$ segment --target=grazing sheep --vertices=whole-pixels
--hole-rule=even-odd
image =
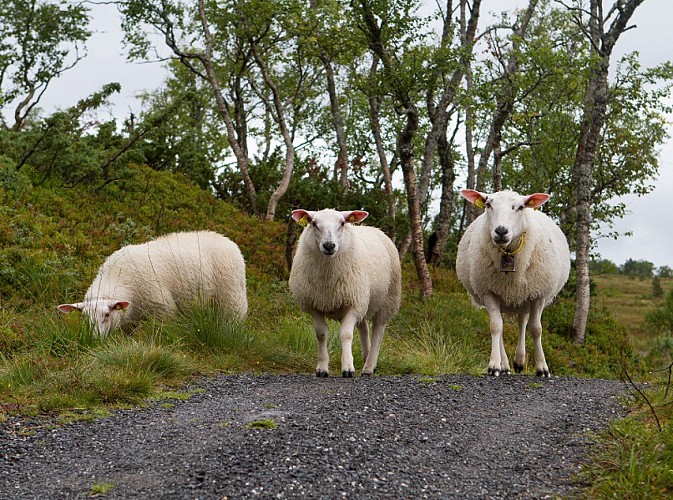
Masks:
[[[340,334],[342,349],[341,367],[343,377],[353,377],[355,372],[352,353],[352,343],[354,327],[358,327],[364,363],[361,375],[372,375],[377,365],[377,360],[386,325],[399,309],[401,292],[401,273],[398,253],[392,241],[379,229],[371,227],[357,227],[352,225],[365,219],[369,213],[362,211],[337,211],[328,209],[315,212],[300,209],[292,211],[292,218],[306,227],[300,237],[289,280],[290,290],[301,309],[312,316],[318,343],[318,361],[316,371],[317,377],[328,377],[329,357],[327,346],[328,327],[325,318],[329,318],[341,321]],[[367,319],[372,319],[371,345],[369,337]]]
[[[541,317],[544,307],[553,300],[568,279],[570,267],[570,255],[567,241],[559,227],[545,214],[535,210],[549,199],[550,195],[538,193],[526,196],[510,191],[485,194],[472,190],[463,189],[460,195],[486,211],[467,228],[459,244],[456,265],[458,279],[463,283],[476,307],[485,307],[489,315],[492,344],[488,373],[496,377],[501,373],[509,373],[510,368],[502,337],[503,321],[501,313],[517,313],[518,319],[519,337],[514,360],[514,368],[517,373],[523,371],[525,360],[525,332],[527,324],[534,340],[535,365],[537,376],[550,376],[541,342]]]
[[[146,316],[161,316],[173,313],[177,309],[191,305],[199,301],[212,302],[221,306],[235,317],[241,319],[247,314],[245,264],[238,246],[226,237],[211,231],[192,232],[172,233],[142,244],[125,246],[112,254],[106,259],[85,295],[84,302],[58,305],[60,312],[68,313],[77,310],[83,312],[99,335],[104,335],[114,328],[123,328]]]

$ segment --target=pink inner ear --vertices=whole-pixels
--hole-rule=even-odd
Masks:
[[[78,310],[78,308],[70,304],[62,304],[58,306],[58,310],[63,313],[69,313],[75,310]]]
[[[525,204],[527,207],[534,208],[538,208],[549,200],[550,196],[549,194],[541,193],[536,193],[531,195],[526,199]]]
[[[297,210],[293,210],[291,215],[292,219],[298,222],[304,217],[307,217],[310,221],[311,217],[307,210],[299,209],[295,209]]]
[[[116,310],[123,310],[127,309],[130,304],[129,302],[125,301],[117,301],[111,308],[111,309]]]
[[[479,192],[474,190],[466,189],[462,189],[460,192],[461,196],[470,202],[474,204],[478,200],[486,201],[486,196]]]
[[[346,222],[353,223],[358,223],[362,221],[367,218],[368,214],[369,213],[365,211],[356,210],[349,212],[341,212]]]

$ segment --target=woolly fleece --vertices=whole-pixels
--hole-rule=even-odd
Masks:
[[[524,244],[515,256],[516,271],[508,273],[500,272],[501,254],[498,248],[492,242],[485,213],[476,218],[465,232],[459,244],[456,265],[457,276],[467,290],[474,304],[478,307],[484,307],[482,296],[489,291],[501,298],[501,312],[518,312],[523,307],[527,307],[527,302],[544,296],[546,305],[556,296],[568,279],[570,268],[570,258],[568,246],[565,236],[555,222],[542,212],[526,208],[523,215],[526,234]]]

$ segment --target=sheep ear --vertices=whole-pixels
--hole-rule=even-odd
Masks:
[[[488,196],[489,195],[474,190],[466,189],[462,189],[460,192],[461,196],[476,206],[480,208],[484,208],[484,204]]]
[[[297,209],[292,211],[291,218],[301,225],[305,227],[308,223],[312,221],[314,216],[314,212],[309,211],[301,209]]]
[[[130,304],[128,301],[117,301],[112,304],[110,308],[112,310],[126,310]]]
[[[550,196],[549,194],[541,193],[537,193],[524,197],[524,203],[526,207],[531,208],[538,208],[549,200]]]
[[[63,313],[70,313],[76,310],[80,311],[81,312],[82,311],[84,307],[84,302],[79,302],[81,303],[69,304],[62,304],[58,306],[58,310]]]
[[[343,216],[345,221],[351,223],[358,223],[362,221],[368,217],[368,212],[364,211],[357,210],[353,211],[345,211],[341,212],[342,216]]]

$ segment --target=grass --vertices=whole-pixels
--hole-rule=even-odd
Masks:
[[[48,182],[29,188],[0,194],[0,319],[0,422],[8,412],[32,415],[57,412],[63,421],[99,418],[111,409],[153,401],[166,405],[190,396],[183,387],[195,377],[215,373],[313,373],[318,355],[311,318],[299,311],[289,294],[284,253],[285,222],[269,222],[246,215],[167,172],[156,172],[144,167],[134,167],[134,178],[93,191],[84,186],[68,189]],[[77,314],[63,316],[56,312],[56,304],[79,301],[105,257],[127,243],[138,243],[169,231],[213,229],[235,240],[245,255],[250,315],[244,323],[232,321],[224,312],[212,307],[188,307],[175,317],[143,321],[128,333],[117,332],[100,339]],[[406,262],[403,268],[403,298],[401,311],[388,326],[379,359],[378,375],[419,374],[419,383],[431,383],[438,375],[448,373],[484,374],[491,344],[486,313],[473,308],[451,269],[433,268],[434,297],[421,302],[413,266]],[[642,321],[643,312],[659,304],[651,296],[651,282],[596,276],[597,291],[584,347],[576,346],[571,339],[573,299],[563,299],[546,309],[543,317],[545,354],[554,375],[617,378],[625,367],[638,376],[646,372],[646,361],[634,354],[632,337],[638,353],[647,351],[653,342]],[[596,486],[618,481],[626,492],[630,481],[652,481],[666,489],[664,467],[654,480],[644,476],[658,467],[644,460],[668,460],[665,452],[673,443],[669,433],[653,430],[646,411],[618,424],[601,446],[620,450],[611,467],[586,471]],[[336,322],[330,322],[329,350],[331,375],[340,374],[340,347]],[[508,354],[514,351],[517,334],[516,322],[505,321],[505,341]],[[353,345],[356,368],[363,366],[358,336]],[[92,485],[92,494],[105,494],[104,484]],[[664,290],[673,288],[673,280],[661,280]],[[528,356],[524,373],[535,373]],[[642,468],[627,475],[622,471],[634,469],[634,463]],[[27,166],[20,175],[31,176]],[[530,338],[526,350],[533,352]],[[597,458],[596,464],[611,463]]]
[[[273,429],[277,428],[277,423],[273,419],[267,418],[253,421],[247,424],[248,427],[254,429]]]
[[[649,354],[654,336],[644,319],[647,312],[655,309],[663,304],[663,297],[654,297],[652,279],[641,279],[616,274],[612,275],[598,275],[591,277],[596,284],[595,304],[607,310],[622,324],[630,330],[635,350],[645,357]],[[661,285],[665,293],[673,288],[673,278],[661,278]]]
[[[673,492],[673,389],[670,385],[669,372],[659,372],[650,385],[651,388],[640,394],[636,392],[636,402],[629,417],[614,421],[607,432],[595,437],[595,445],[593,453],[579,477],[581,481],[589,486],[584,494],[584,498],[622,498],[626,499],[659,498],[671,498]]]
[[[113,483],[102,482],[104,483],[94,483],[91,487],[89,492],[90,496],[104,496],[108,494],[112,490],[117,486]]]

